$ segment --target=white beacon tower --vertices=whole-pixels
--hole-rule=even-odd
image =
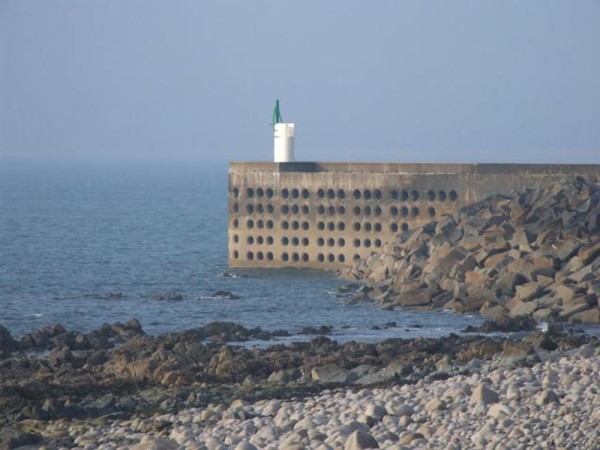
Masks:
[[[295,123],[284,123],[281,117],[279,106],[279,100],[276,100],[275,107],[273,113],[274,147],[274,162],[294,162],[294,137]]]

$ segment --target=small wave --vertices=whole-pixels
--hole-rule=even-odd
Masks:
[[[25,316],[25,318],[40,318],[44,316],[44,314],[42,313],[33,313]]]

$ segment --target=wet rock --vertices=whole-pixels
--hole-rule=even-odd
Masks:
[[[26,349],[31,347],[36,348],[49,348],[52,344],[52,339],[59,335],[66,333],[65,328],[60,324],[54,324],[45,326],[33,332],[22,337],[20,341],[22,347]]]
[[[236,299],[240,299],[241,297],[232,293],[232,292],[225,290],[216,290],[210,297],[217,298],[233,300]]]
[[[328,335],[332,333],[333,329],[331,326],[330,326],[323,325],[317,328],[315,327],[303,327],[299,334],[304,335]]]
[[[0,325],[0,359],[8,357],[12,352],[18,349],[18,345],[17,341],[13,339],[12,335],[10,333],[6,328]]]
[[[37,444],[41,442],[41,436],[23,431],[17,428],[9,426],[5,426],[0,431],[0,450],[8,449],[6,450]]]
[[[160,301],[179,301],[183,300],[183,298],[182,294],[176,291],[169,291],[165,293],[160,293],[156,292],[151,294],[150,297],[151,300]]]

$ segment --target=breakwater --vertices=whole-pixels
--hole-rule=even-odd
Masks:
[[[491,195],[581,177],[592,183],[600,180],[600,165],[476,164],[424,164],[295,162],[285,163],[253,162],[234,162],[229,164],[228,207],[228,262],[231,267],[298,267],[320,269],[339,269],[380,250],[386,242],[390,242],[400,233],[455,213],[462,207]]]

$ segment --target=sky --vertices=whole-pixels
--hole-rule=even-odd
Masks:
[[[0,0],[0,156],[21,158],[211,160],[271,160],[273,156],[271,118],[275,99],[280,99],[283,120],[296,123],[295,158],[305,161],[600,163],[600,0],[377,0],[371,1],[325,0]]]

